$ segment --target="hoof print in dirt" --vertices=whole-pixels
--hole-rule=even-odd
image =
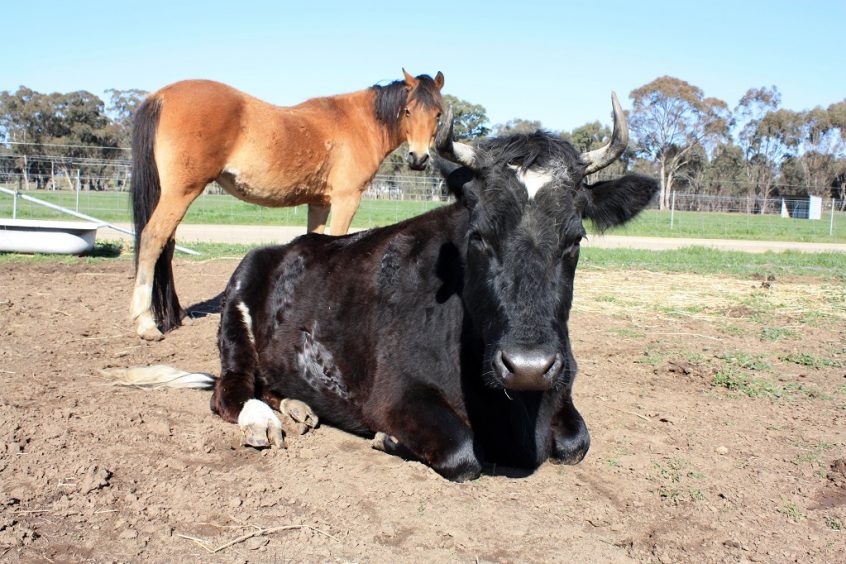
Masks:
[[[84,477],[80,483],[79,492],[84,495],[109,486],[109,483],[112,476],[112,472],[105,468],[95,465],[89,467]]]

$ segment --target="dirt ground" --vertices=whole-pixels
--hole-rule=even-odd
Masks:
[[[846,546],[846,301],[842,285],[811,280],[759,280],[582,269],[577,278],[571,333],[580,371],[573,396],[592,434],[592,448],[584,462],[571,468],[547,464],[527,478],[497,467],[473,483],[451,484],[420,463],[406,462],[371,449],[367,440],[324,425],[303,436],[288,433],[288,449],[257,451],[241,447],[239,430],[209,413],[209,392],[192,390],[142,390],[109,386],[102,369],[164,363],[199,371],[217,372],[215,296],[222,290],[237,260],[177,261],[175,268],[183,305],[195,304],[195,319],[157,343],[140,342],[126,317],[131,285],[129,260],[2,263],[0,271],[0,561],[150,561],[271,562],[279,561],[468,562],[655,562],[842,562]]]

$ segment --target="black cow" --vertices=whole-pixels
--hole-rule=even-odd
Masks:
[[[287,245],[254,250],[243,259],[224,292],[219,338],[222,369],[211,400],[212,411],[247,430],[246,443],[264,447],[269,439],[282,445],[281,424],[268,405],[286,412],[299,408],[353,434],[375,434],[378,448],[424,462],[448,479],[460,481],[478,477],[484,461],[513,467],[536,468],[546,460],[574,465],[583,459],[589,447],[589,433],[570,395],[577,370],[569,341],[568,321],[584,217],[605,228],[626,222],[647,205],[657,188],[654,180],[636,175],[586,186],[583,178],[619,158],[627,143],[626,121],[614,96],[615,132],[607,147],[581,155],[568,143],[546,132],[487,139],[474,148],[453,142],[451,110],[437,140],[443,171],[457,202],[395,225],[343,237],[308,234]]]

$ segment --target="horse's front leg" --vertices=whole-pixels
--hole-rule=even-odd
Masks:
[[[331,207],[330,233],[334,236],[347,234],[355,214],[360,204],[362,193],[359,189],[355,191],[333,196]]]

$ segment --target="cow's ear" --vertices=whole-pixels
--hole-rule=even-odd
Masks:
[[[584,187],[587,202],[582,213],[583,218],[588,218],[601,230],[623,224],[633,218],[649,204],[658,189],[658,184],[656,180],[648,177],[637,175],[628,175],[615,180],[599,182]]]
[[[457,200],[471,210],[478,200],[478,196],[472,185],[474,174],[470,169],[439,157],[435,157],[434,162],[436,167],[444,178],[450,192],[455,196]]]

